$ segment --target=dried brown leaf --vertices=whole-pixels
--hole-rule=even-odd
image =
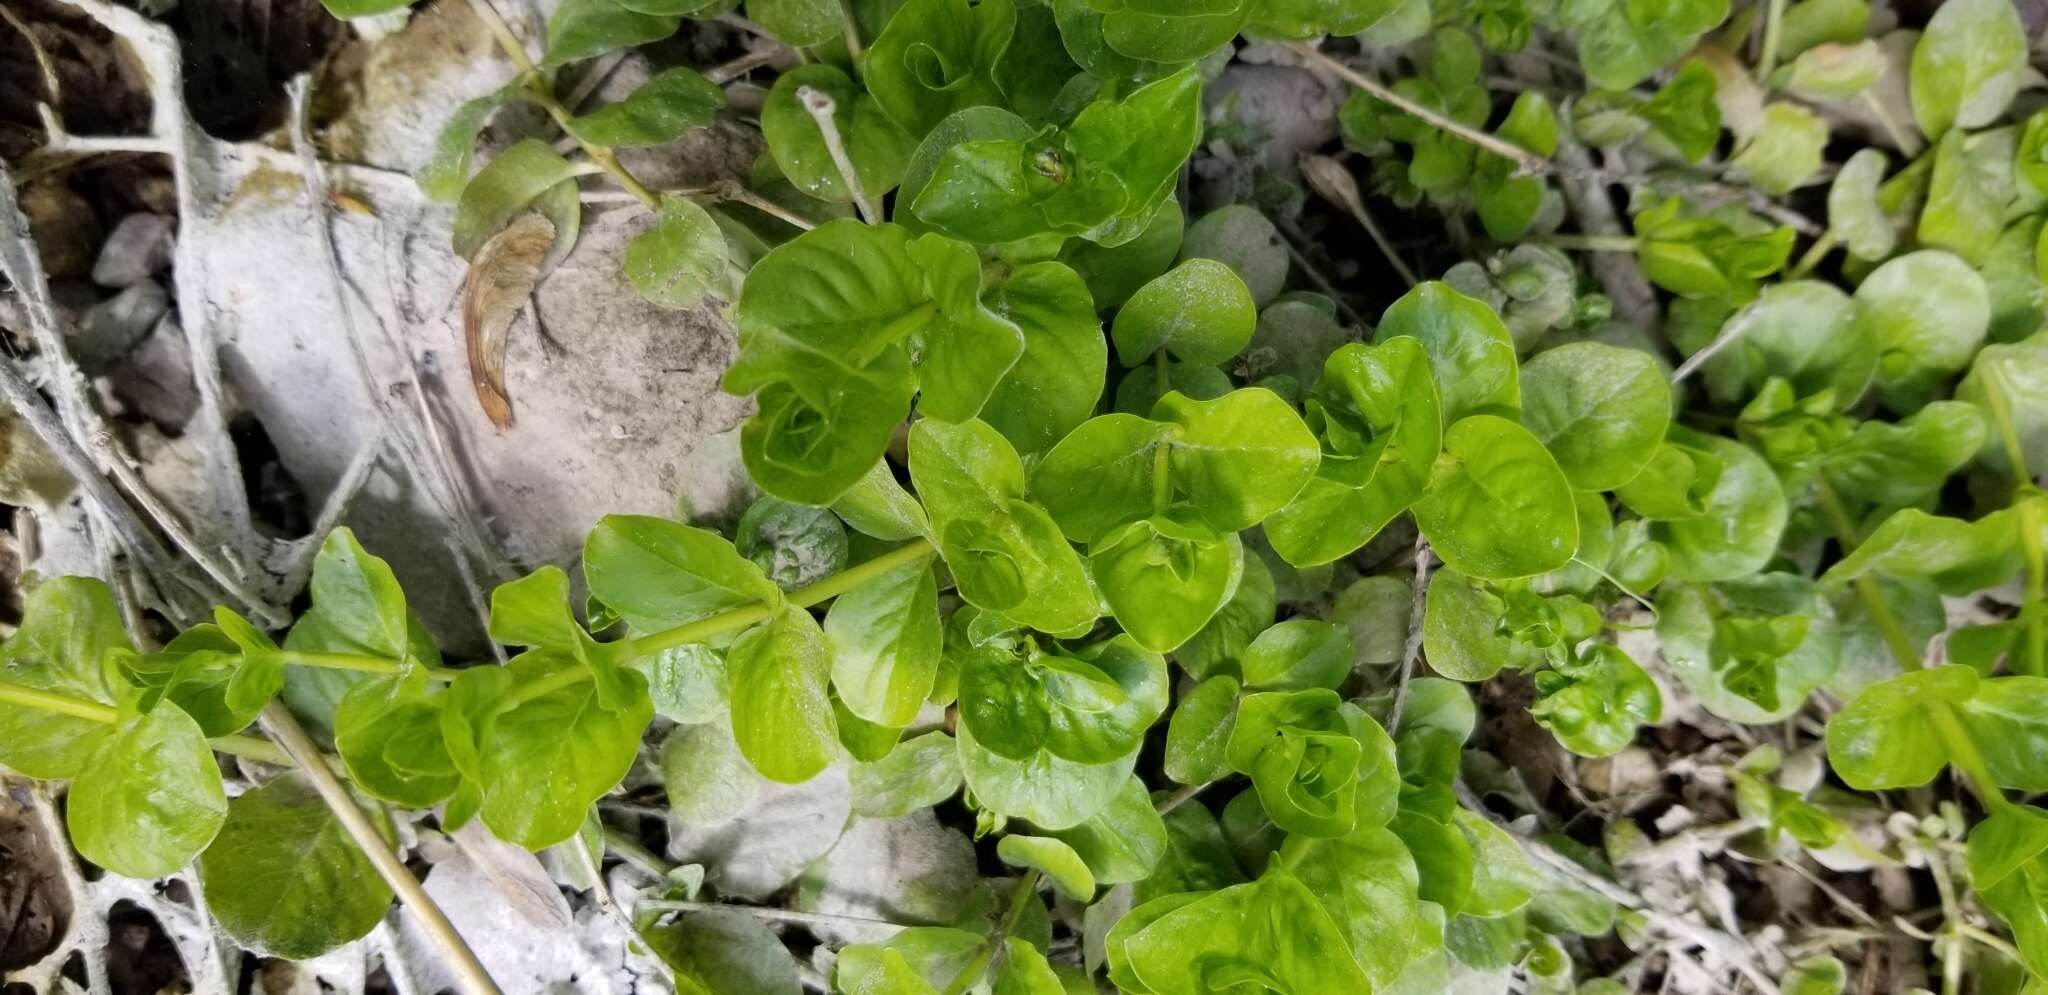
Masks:
[[[557,232],[554,224],[537,212],[520,216],[478,249],[465,278],[462,295],[464,332],[472,383],[485,414],[500,429],[510,428],[514,420],[510,400],[504,385],[503,365],[509,329],[537,285],[542,263]]]

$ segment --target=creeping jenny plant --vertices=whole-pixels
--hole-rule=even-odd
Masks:
[[[480,264],[505,226],[533,211],[574,240],[583,178],[606,173],[648,218],[619,265],[655,305],[718,308],[737,331],[724,389],[755,401],[738,441],[760,499],[729,533],[660,517],[610,516],[591,529],[576,577],[548,566],[490,592],[490,638],[519,651],[503,666],[445,661],[386,564],[342,529],[325,538],[305,612],[279,636],[227,609],[158,645],[127,629],[111,590],[91,578],[43,580],[0,658],[0,764],[69,786],[66,820],[78,854],[115,874],[155,878],[196,862],[218,926],[249,950],[303,960],[365,935],[394,895],[302,773],[247,728],[277,698],[317,729],[377,826],[421,810],[529,849],[602,847],[604,799],[657,752],[671,811],[686,824],[732,817],[761,780],[797,785],[844,767],[862,815],[893,819],[933,807],[986,842],[992,898],[860,943],[826,931],[811,984],[849,995],[1332,993],[1627,990],[1644,968],[1595,938],[1742,941],[1634,897],[1586,827],[1505,823],[1475,790],[1481,715],[1537,726],[1569,755],[1611,757],[1677,712],[1796,738],[1818,716],[1833,778],[1916,817],[1889,837],[1787,785],[1766,749],[1724,772],[1774,861],[1837,853],[1930,869],[1941,915],[1918,919],[1945,993],[2048,987],[2048,809],[2048,668],[2048,293],[2036,248],[2048,208],[2048,110],[2027,116],[2027,41],[2009,0],[1949,0],[1919,28],[1870,37],[1864,0],[1668,0],[748,0],[742,21],[786,68],[754,96],[766,149],[747,185],[651,191],[614,156],[731,117],[723,74],[667,65],[619,102],[577,113],[555,95],[589,61],[733,14],[734,0],[560,0],[537,61],[505,30],[517,78],[457,110],[417,178],[425,196],[454,203],[454,247]],[[1328,69],[1355,86],[1331,129],[1357,159],[1330,195],[1392,258],[1326,277],[1338,248],[1303,246],[1291,173],[1197,150],[1245,141],[1217,93],[1234,51]],[[685,992],[796,992],[796,962],[764,920],[697,908],[685,874],[635,924]],[[1756,990],[1840,992],[1845,971],[1823,944],[1809,960],[1762,954],[1733,968]],[[1567,187],[1626,183],[1631,229],[1564,233]],[[479,135],[509,103],[546,110],[560,127],[474,161]],[[1605,289],[1649,304],[1626,315],[1580,280],[1576,250],[1605,254]],[[338,17],[379,14],[407,0],[323,0]],[[1428,230],[1380,232],[1364,195]],[[1352,34],[1390,84],[1342,62]],[[1445,280],[1399,280],[1418,255],[1449,269]],[[1825,169],[1826,155],[1869,133],[1882,140]],[[253,783],[230,799],[216,753]],[[1244,202],[1197,211],[1201,184]]]

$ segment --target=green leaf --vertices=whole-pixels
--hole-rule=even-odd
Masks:
[[[1392,740],[1363,712],[1324,688],[1300,691],[1255,693],[1242,698],[1226,751],[1231,768],[1252,778],[1262,807],[1280,829],[1309,836],[1331,837],[1380,824],[1390,815],[1398,782]]]
[[[1914,47],[1909,81],[1913,114],[1925,134],[1939,139],[1952,128],[1980,128],[1999,118],[2017,93],[2027,64],[2027,44],[2020,18],[2010,0],[1953,0],[1937,9]]]
[[[2025,966],[2037,977],[2048,973],[2048,918],[2038,897],[2048,878],[2048,813],[2030,806],[2014,806],[1994,810],[1991,816],[1971,830],[1967,843],[1967,860],[1971,885],[1985,904],[2007,923]]]
[[[372,16],[389,12],[407,6],[410,0],[322,0],[322,6],[334,17],[344,19]]]
[[[1851,553],[1828,569],[1821,577],[1822,584],[1837,590],[1862,577],[1928,580],[1946,595],[1961,596],[1996,586],[2016,574],[2021,566],[2016,545],[2018,519],[2013,508],[2001,509],[1974,521],[1932,515],[1908,507],[1890,515]]]
[[[1114,50],[1130,58],[1163,63],[1184,62],[1199,59],[1232,40],[1255,4],[1247,0],[1091,0],[1091,5],[1103,13],[1102,30],[1105,41]]]
[[[1922,247],[1951,251],[1973,266],[1982,267],[2004,233],[2006,207],[2015,197],[2014,161],[2017,135],[2015,129],[2008,128],[1972,135],[1952,130],[1937,146],[1931,178],[1917,233]]]
[[[1514,838],[1483,815],[1459,806],[1453,813],[1453,823],[1472,843],[1475,858],[1473,889],[1461,911],[1461,915],[1491,918],[1510,914],[1526,906],[1543,882]]]
[[[626,661],[626,665],[640,672],[647,681],[651,700],[657,715],[679,723],[698,723],[711,721],[727,712],[727,675],[725,661],[719,651],[700,643],[690,643]]]
[[[519,97],[522,91],[518,85],[508,85],[498,90],[459,105],[436,136],[431,157],[415,172],[415,182],[429,200],[442,203],[456,203],[471,178],[470,170],[479,136],[497,110]]]
[[[1009,866],[1040,870],[1059,892],[1076,901],[1086,902],[1093,897],[1096,883],[1087,865],[1069,845],[1059,840],[1047,837],[1008,835],[999,840],[997,851],[999,858]]]
[[[1667,664],[1706,709],[1718,716],[1743,723],[1762,724],[1779,721],[1803,708],[1810,693],[1827,682],[1837,669],[1841,642],[1833,612],[1812,581],[1796,574],[1772,573],[1711,585],[1667,584],[1657,596],[1658,634]]]
[[[1440,408],[1424,350],[1417,339],[1394,338],[1375,346],[1348,344],[1332,352],[1308,402],[1309,423],[1321,440],[1323,452],[1317,474],[1290,503],[1272,515],[1264,525],[1275,551],[1293,565],[1311,565],[1332,561],[1358,548],[1421,495],[1441,444]]]
[[[1314,472],[1320,458],[1313,436],[1286,402],[1264,388],[1244,388],[1212,401],[1196,401],[1174,392],[1161,399],[1150,420],[1123,414],[1101,416],[1084,423],[1046,454],[1033,475],[1032,492],[1070,538],[1094,541],[1119,525],[1178,508],[1220,533],[1236,532],[1254,524],[1290,501]]]
[[[1387,829],[1372,829],[1329,840],[1290,836],[1281,852],[1282,860],[1315,897],[1346,938],[1350,952],[1377,991],[1390,989],[1407,964],[1436,943],[1438,930],[1423,910],[1418,895],[1420,877],[1404,841]]]
[[[832,651],[832,682],[847,708],[862,719],[898,729],[909,725],[932,690],[938,672],[942,635],[935,580],[927,564],[919,561],[884,573],[841,595],[830,608],[822,628]]]
[[[1607,90],[1626,90],[1673,62],[1692,48],[1700,36],[1728,18],[1728,0],[1681,0],[1659,5],[1647,5],[1617,0],[1563,0],[1557,12],[1577,44],[1579,59],[1591,82]]]
[[[809,196],[836,203],[851,203],[855,199],[833,158],[816,120],[801,102],[798,90],[808,88],[833,100],[832,119],[863,192],[872,204],[900,183],[917,139],[897,124],[880,105],[841,70],[827,64],[802,65],[778,77],[761,110],[761,128],[769,150],[784,176]],[[836,11],[831,32],[837,35]]]
[[[1637,114],[1673,143],[1687,160],[1698,163],[1712,153],[1722,131],[1722,114],[1715,100],[1718,88],[1716,75],[1704,59],[1691,58],[1647,101],[1637,108]]]
[[[333,725],[336,747],[355,786],[367,795],[409,808],[429,808],[455,792],[461,779],[442,736],[441,723],[446,694],[428,686],[423,673],[411,676],[365,681],[354,686],[336,707]]]
[[[846,523],[860,533],[885,542],[896,542],[926,536],[931,531],[923,509],[896,479],[888,464],[878,460],[865,475],[834,502],[832,508]]]
[[[1243,651],[1240,662],[1246,686],[1253,689],[1290,691],[1311,688],[1336,688],[1352,670],[1352,643],[1347,631],[1330,623],[1306,619],[1295,619],[1278,623],[1266,629]]]
[[[1670,577],[1681,580],[1712,581],[1731,579],[1758,571],[1775,555],[1789,515],[1783,487],[1764,460],[1741,443],[1718,436],[1706,436],[1675,426],[1669,432],[1669,441],[1708,454],[1721,469],[1702,495],[1700,516],[1654,522],[1650,535],[1667,549]]]
[[[1042,747],[1023,760],[1012,760],[985,749],[974,738],[972,730],[963,722],[958,731],[959,755],[968,790],[979,805],[1003,815],[1026,819],[1043,830],[1058,831],[1080,825],[1108,805],[1130,776],[1137,758],[1136,749],[1120,759],[1100,764],[1082,764],[1060,758]]]
[[[1614,755],[1634,740],[1638,725],[1656,723],[1662,715],[1662,698],[1653,680],[1626,653],[1609,644],[1596,644],[1579,660],[1536,675],[1537,689],[1544,697],[1529,710],[1569,750],[1581,756],[1597,757]]]
[[[599,56],[611,51],[661,40],[674,34],[680,23],[678,16],[642,13],[615,0],[562,0],[549,20],[545,53],[541,63],[543,68],[552,68]]]
[[[464,772],[479,793],[481,818],[497,837],[535,851],[575,837],[591,805],[620,782],[636,757],[641,737],[653,714],[643,687],[620,709],[601,708],[595,684],[575,676],[582,669],[571,657],[554,651],[534,650],[514,658],[505,668],[466,669],[451,687],[451,700],[443,712],[443,733],[459,769],[473,757],[473,766]],[[639,675],[627,671],[625,681],[638,685]]]
[[[1144,233],[1199,138],[1202,79],[1192,68],[1138,88],[1121,99],[1092,102],[1068,126],[1026,140],[992,139],[962,142],[946,151],[931,179],[911,205],[918,218],[940,230],[981,244],[1007,242],[1052,232],[1087,237],[1108,246],[1127,242]]]
[[[1651,282],[1685,298],[1727,298],[1742,302],[1755,295],[1757,281],[1784,268],[1796,235],[1789,227],[1774,227],[1734,206],[1706,212],[1695,211],[1680,197],[1657,198],[1652,194],[1643,199],[1646,206],[1631,219],[1638,239],[1638,259]]]
[[[405,659],[411,646],[410,624],[403,592],[387,562],[366,552],[347,528],[337,528],[326,537],[315,562],[309,586],[314,606],[329,624],[343,631],[373,655],[397,659]]]
[[[59,576],[28,589],[21,627],[0,648],[0,680],[109,705],[126,689],[108,662],[110,656],[133,650],[111,591],[100,579]],[[0,702],[0,763],[35,778],[74,778],[90,762],[106,729],[102,723],[24,705]]]
[[[724,90],[689,67],[674,67],[654,75],[625,98],[574,118],[569,127],[580,140],[610,148],[663,145],[692,129],[710,123],[726,105]]]
[[[225,823],[200,858],[201,879],[207,889],[209,911],[222,930],[240,946],[264,956],[300,961],[309,960],[368,934],[383,918],[395,896],[301,772],[290,771],[229,801]]]
[[[1522,404],[1514,342],[1497,314],[1484,303],[1466,296],[1446,284],[1432,281],[1417,286],[1387,308],[1373,336],[1378,344],[1403,336],[1417,339],[1428,354],[1447,425],[1475,413],[1513,414]]]
[[[733,295],[728,283],[728,247],[723,233],[707,211],[692,202],[676,197],[663,197],[657,222],[628,243],[624,258],[625,274],[641,297],[666,309],[685,310],[696,306],[712,295],[727,299]]]
[[[727,652],[734,736],[744,756],[764,777],[786,783],[803,783],[838,759],[836,728],[826,691],[832,668],[832,650],[816,621],[803,609],[786,608],[764,623],[742,634]]]
[[[712,721],[678,726],[664,738],[659,755],[659,768],[670,814],[683,825],[715,825],[737,817],[762,788],[763,780],[740,751],[727,716],[721,715]]]
[[[1849,410],[1862,396],[1875,369],[1878,351],[1869,325],[1854,320],[1855,309],[1849,296],[1832,285],[1809,279],[1769,285],[1746,309],[1730,317],[1724,327],[1740,322],[1739,338],[1708,360],[1703,370],[1715,395],[1732,402],[1750,397],[1774,376],[1788,381],[1798,396],[1806,397],[1831,389],[1836,409]]]
[[[1211,211],[1187,227],[1181,248],[1181,260],[1210,259],[1224,263],[1240,276],[1251,291],[1255,303],[1263,310],[1273,305],[1283,288],[1291,266],[1285,242],[1274,223],[1256,207],[1248,204],[1230,204]],[[1315,356],[1302,357],[1313,368]]]
[[[1920,406],[1943,381],[1966,368],[1984,340],[1990,317],[1989,294],[1982,278],[1959,258],[1943,251],[1921,250],[1897,257],[1875,269],[1855,291],[1857,322],[1868,329],[1880,352],[1875,376],[1882,401],[1897,410],[1908,411]]]
[[[1230,675],[1215,675],[1201,682],[1183,696],[1169,723],[1165,751],[1164,768],[1168,777],[1181,784],[1205,784],[1228,775],[1230,771],[1225,752],[1234,724],[1240,684]]]
[[[1017,12],[1017,26],[996,64],[992,74],[1006,104],[1033,121],[1047,120],[1061,109],[1058,105],[1067,83],[1081,71],[1068,53],[1057,25],[1057,17],[1052,3],[1024,4]]]
[[[1097,306],[1106,308],[1123,304],[1142,287],[1168,270],[1180,253],[1185,227],[1184,215],[1177,198],[1166,198],[1157,205],[1151,219],[1137,238],[1115,246],[1103,246],[1085,239],[1070,240],[1062,248],[1059,260],[1080,274]]]
[[[911,476],[939,538],[939,547],[966,601],[1042,631],[1067,632],[1094,620],[1097,611],[1082,561],[1044,510],[1021,499],[1024,468],[1010,443],[985,423],[975,421],[952,425],[927,419],[913,425],[909,443]]]
[[[1980,683],[1974,670],[1954,665],[1910,672],[1865,688],[1828,722],[1826,733],[1827,750],[1831,766],[1847,785],[1860,790],[1881,790],[1919,786],[1933,779],[1950,760],[1949,747],[1930,719],[1929,708],[1934,704],[1958,705],[1972,698]]]
[[[1128,918],[1141,925],[1134,931],[1113,936],[1109,947],[1113,972],[1120,961],[1142,987],[1134,990],[1164,995],[1206,995],[1244,985],[1259,985],[1273,991],[1308,992],[1371,992],[1369,978],[1352,957],[1332,954],[1346,949],[1347,938],[1315,895],[1287,870],[1275,867],[1254,883],[1234,886],[1186,901],[1176,895],[1151,904],[1174,903],[1147,916],[1149,906],[1133,911]]]
[[[1879,202],[1878,190],[1889,164],[1887,156],[1879,148],[1858,149],[1842,166],[1830,187],[1828,198],[1828,218],[1830,229],[1853,257],[1870,261],[1882,260],[1891,254],[1897,243],[1898,231]]]
[[[1649,462],[1670,423],[1671,389],[1662,369],[1647,352],[1586,341],[1548,350],[1531,359],[1522,369],[1524,425],[1551,452],[1573,487],[1590,491],[1609,491],[1628,482]]]
[[[870,818],[900,818],[920,809],[945,801],[960,790],[963,781],[959,754],[952,737],[941,731],[933,731],[903,741],[880,760],[852,765],[849,775],[855,813]]]
[[[1175,660],[1192,675],[1199,679],[1235,667],[1233,662],[1254,637],[1271,622],[1277,606],[1275,584],[1270,571],[1259,555],[1245,556],[1242,575],[1234,593],[1204,628],[1175,651]]]
[[[735,550],[752,561],[779,587],[791,591],[823,580],[847,567],[848,542],[843,525],[829,510],[790,502],[768,495],[751,504],[738,523],[734,540]]]
[[[528,138],[497,154],[462,190],[457,206],[451,236],[454,251],[465,259],[473,256],[494,233],[556,185],[571,180],[583,171],[544,142]]]
[[[1957,711],[1982,755],[1990,775],[2000,785],[2033,794],[2048,789],[2048,766],[2034,746],[2048,730],[2048,678],[2024,675],[1992,678],[1980,682],[1976,694]]]
[[[187,865],[212,842],[226,817],[228,806],[220,776],[209,745],[198,725],[176,706],[160,704],[146,714],[127,715],[95,737],[89,758],[73,779],[65,809],[72,843],[79,855],[110,872],[131,878],[152,879],[168,875]]]
[[[805,47],[819,46],[839,38],[841,30],[841,12],[839,0],[747,0],[747,13],[776,39],[790,46]]]
[[[1804,184],[1820,170],[1829,130],[1819,116],[1801,106],[1786,102],[1772,102],[1764,107],[1761,122],[1729,161],[1729,167],[1755,187],[1768,193],[1781,196]]]
[[[1391,14],[1398,5],[1394,0],[1267,0],[1254,6],[1247,27],[1262,36],[1302,39],[1323,35],[1350,35],[1359,33]]]
[[[730,542],[712,532],[649,516],[609,515],[599,521],[586,538],[583,553],[584,574],[592,596],[640,632],[660,631],[749,604],[779,605],[782,594],[756,564],[738,555]]]
[[[1088,560],[1092,578],[1114,617],[1140,645],[1157,652],[1172,651],[1202,629],[1227,600],[1241,576],[1244,556],[1241,542],[1235,533],[1219,533],[1203,524],[1162,516],[1129,523],[1102,536],[1090,544]]]
[[[1474,415],[1451,425],[1426,490],[1413,507],[1417,524],[1444,562],[1475,578],[1502,579],[1533,576],[1565,565],[1578,548],[1577,514],[1571,487],[1557,463],[1534,435],[1513,421],[1493,415]]]
[[[1024,350],[988,399],[981,416],[1026,455],[1041,455],[1091,416],[1102,393],[1107,364],[1107,351],[1089,288],[1073,270],[1058,262],[1039,262],[1015,269],[990,293],[988,308],[1019,326],[1024,336]]]
[[[1989,401],[1987,381],[1995,376],[2007,401],[2013,429],[2028,469],[2037,474],[2048,468],[2048,371],[2048,334],[2037,333],[2023,342],[1990,344],[1979,350],[1970,370],[1955,391],[1956,398],[1976,406],[1988,430],[1977,458],[1985,465],[2002,474],[2012,475],[2015,470],[2001,434],[1994,426],[1999,424]]]
[[[966,0],[908,0],[898,9],[861,59],[863,79],[876,101],[910,134],[924,136],[951,114],[968,107],[1004,104],[1003,95],[993,75],[997,62],[1012,43],[1018,15],[1012,3],[1001,0],[970,6]]]
[[[1117,314],[1112,333],[1120,361],[1127,367],[1136,367],[1163,348],[1182,362],[1210,365],[1221,364],[1237,354],[1250,339],[1258,318],[1249,289],[1230,267],[1211,259],[1189,259],[1143,286]]]
[[[1139,647],[1129,636],[1119,636],[1068,657],[1034,651],[1018,654],[993,645],[978,648],[963,662],[960,699],[961,728],[971,729],[982,748],[1011,760],[1028,760],[1041,749],[1067,761],[1086,764],[1110,763],[1131,753],[1165,709],[1168,695],[1164,659]]]
[[[1039,130],[1020,116],[1004,107],[966,107],[941,121],[926,134],[918,144],[909,161],[892,207],[892,222],[919,233],[934,229],[910,209],[929,184],[944,158],[956,146],[969,142],[989,140],[1027,141]]]
[[[1821,456],[1820,471],[1834,490],[1886,508],[1915,504],[1937,493],[1948,478],[1969,463],[1989,439],[1985,420],[1974,406],[1961,401],[1934,401],[1896,424],[1872,420],[1859,423],[1851,437]]]
[[[796,962],[780,938],[760,919],[741,911],[695,912],[674,922],[641,930],[648,946],[672,970],[679,995],[800,995],[804,990]]]
[[[1434,573],[1427,588],[1423,626],[1423,646],[1432,670],[1455,680],[1471,682],[1486,680],[1510,663],[1520,666],[1532,662],[1528,647],[1515,643],[1500,631],[1506,609],[1503,600],[1483,583],[1448,565]]]

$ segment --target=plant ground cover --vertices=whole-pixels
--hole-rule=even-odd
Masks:
[[[20,625],[0,648],[0,761],[41,807],[59,860],[140,882],[174,878],[216,964],[185,962],[154,986],[273,991],[256,965],[357,963],[349,990],[665,990],[722,995],[1146,994],[2048,992],[2048,731],[2048,253],[2048,103],[2024,9],[2002,0],[1875,8],[1861,0],[823,0],[439,0],[320,0],[365,43],[459,10],[511,75],[452,109],[404,177],[342,161],[317,99],[376,101],[371,86],[315,94],[349,58],[293,82],[274,142],[218,143],[184,113],[176,38],[126,7],[66,0],[140,64],[155,106],[147,138],[75,136],[47,109],[40,142],[0,172],[1,319],[36,355],[0,364],[10,416],[1,480],[18,522],[82,521],[94,576],[20,573]],[[137,420],[60,292],[31,182],[112,152],[168,158],[179,210],[236,157],[266,163],[261,181],[303,198],[366,385],[379,383],[348,307],[352,274],[328,215],[380,217],[351,184],[403,182],[453,253],[468,388],[446,391],[413,360],[373,402],[380,439],[289,543],[233,478],[227,505],[168,509],[121,448]],[[601,263],[648,306],[725,337],[720,386],[752,406],[734,435],[749,499],[736,513],[606,514],[563,562],[464,582],[484,622],[472,653],[383,556],[337,522],[379,461],[431,498],[459,561],[494,541],[435,403],[508,434],[533,430],[511,336],[550,336],[538,296],[623,216],[636,227]],[[7,961],[54,990],[142,990],[114,953],[70,968],[60,929]],[[651,151],[706,139],[753,154],[744,172],[691,186],[657,181]],[[191,334],[199,438],[230,438],[211,339]],[[513,960],[596,944],[609,971],[546,989]],[[49,27],[11,14],[54,104],[63,85]],[[478,915],[450,879],[512,903],[529,932]],[[647,361],[608,372],[645,383],[679,372]],[[189,215],[176,268],[197,265]]]

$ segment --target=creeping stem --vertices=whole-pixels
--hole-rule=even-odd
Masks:
[[[8,682],[0,681],[0,702],[28,707],[104,724],[113,724],[119,719],[116,708],[85,699]],[[212,738],[209,745],[221,752],[279,766],[291,766],[291,759],[273,743],[258,737],[237,734]]]
[[[975,956],[948,985],[941,995],[964,995],[985,973],[996,953],[1019,921],[1026,903],[1033,900],[1041,873],[1034,868],[1021,876],[1012,891],[1004,918],[996,931],[992,933]]]

